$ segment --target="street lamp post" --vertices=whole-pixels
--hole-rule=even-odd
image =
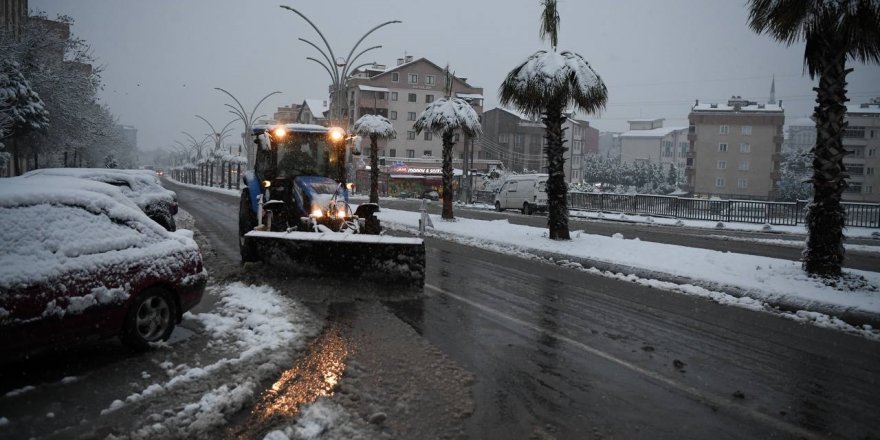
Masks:
[[[211,134],[208,135],[214,138],[215,146],[210,156],[211,158],[220,158],[220,162],[221,167],[220,171],[221,179],[221,188],[224,184],[223,165],[222,158],[219,157],[221,146],[223,139],[227,137],[229,132],[231,129],[230,125],[236,121],[234,120],[229,121],[220,131],[216,130],[212,124],[205,118],[199,115],[195,115],[195,117],[200,119],[206,123],[211,129]],[[209,186],[213,186],[213,177],[214,167],[212,163],[210,170],[210,177]]]
[[[280,91],[275,91],[268,94],[259,100],[250,113],[247,112],[241,102],[229,92],[223,88],[215,87],[215,89],[226,94],[237,104],[237,107],[227,103],[226,106],[230,108],[230,112],[238,117],[244,123],[244,133],[242,137],[242,143],[245,147],[249,165],[251,161],[251,153],[253,150],[253,142],[250,141],[253,126],[259,118],[266,115],[254,116],[257,110],[262,103],[271,96],[276,94],[280,94]]]
[[[330,119],[331,125],[337,126],[347,130],[350,125],[348,103],[345,93],[346,84],[350,75],[359,69],[374,63],[355,64],[360,57],[370,51],[381,48],[381,45],[372,46],[357,52],[359,45],[373,32],[385,26],[396,23],[402,23],[398,20],[388,21],[375,26],[359,38],[345,58],[336,56],[323,34],[313,22],[298,10],[281,4],[281,7],[295,13],[306,21],[320,37],[324,45],[323,49],[314,43],[303,38],[298,39],[314,48],[323,58],[323,60],[311,57],[305,58],[320,65],[329,75],[331,79],[331,98]],[[336,169],[345,169],[345,155],[337,155]],[[342,173],[341,183],[346,181],[344,173]]]
[[[195,152],[195,160],[201,174],[201,178],[199,180],[204,186],[206,173],[202,169],[200,162],[202,158],[202,152],[204,148],[207,144],[207,142],[211,135],[207,135],[200,141],[196,139],[193,135],[185,131],[182,131],[183,134],[188,137],[191,143],[191,146]]]

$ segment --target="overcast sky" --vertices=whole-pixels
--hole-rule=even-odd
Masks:
[[[75,18],[74,34],[88,41],[103,70],[104,89],[100,96],[123,123],[137,126],[140,149],[164,148],[183,137],[181,130],[200,135],[209,131],[206,124],[192,116],[199,113],[219,127],[235,118],[223,105],[229,100],[213,87],[223,87],[237,96],[250,110],[259,98],[275,89],[284,92],[267,100],[258,113],[274,114],[276,107],[326,95],[330,75],[305,57],[318,55],[314,49],[296,40],[301,37],[320,43],[319,37],[300,17],[279,7],[282,3],[300,10],[321,28],[337,55],[348,52],[362,34],[386,20],[402,20],[372,34],[360,47],[384,46],[362,59],[392,65],[405,54],[427,58],[442,66],[447,63],[474,86],[485,88],[485,110],[497,107],[497,89],[507,72],[537,50],[548,48],[538,37],[539,0],[369,0],[301,1],[279,0],[30,0],[30,9],[46,11],[51,17],[64,13]],[[608,86],[609,102],[604,113],[584,117],[601,130],[626,131],[628,118],[666,117],[666,126],[687,125],[687,115],[696,98],[703,102],[721,102],[734,95],[762,102],[768,100],[771,78],[775,74],[777,99],[782,99],[788,121],[808,116],[812,111],[815,84],[803,75],[803,43],[789,47],[748,30],[746,0],[560,0],[561,27],[559,49],[581,53],[591,64]],[[855,64],[848,89],[852,104],[880,95],[880,67]]]

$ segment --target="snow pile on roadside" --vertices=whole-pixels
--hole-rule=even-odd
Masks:
[[[716,290],[734,288],[748,297],[764,302],[782,301],[802,305],[807,311],[817,305],[830,305],[837,309],[880,314],[880,273],[854,270],[845,271],[851,276],[864,278],[864,284],[842,292],[806,275],[798,262],[772,258],[740,254],[628,239],[594,235],[572,230],[572,241],[554,241],[547,239],[547,229],[510,224],[506,220],[484,221],[459,218],[454,223],[436,219],[434,233],[447,234],[480,242],[514,247],[528,253],[548,253],[589,260],[622,267],[638,268],[642,270],[689,279]],[[397,225],[410,230],[417,227],[420,213],[385,209],[378,214],[386,226]]]
[[[353,417],[341,406],[327,397],[323,397],[313,403],[303,408],[301,413],[297,419],[296,425],[268,433],[263,440],[310,440],[314,439],[337,440],[353,440],[373,438],[368,431],[361,426],[365,423]]]
[[[217,187],[211,187],[199,185],[184,183],[174,179],[170,177],[166,177],[171,181],[178,185],[195,189],[199,190],[212,192],[236,197],[240,197],[240,189],[229,189]]]
[[[227,423],[226,418],[250,403],[259,390],[262,382],[275,376],[290,363],[298,351],[304,348],[307,340],[317,334],[321,326],[320,320],[305,308],[291,299],[284,297],[270,287],[234,283],[211,292],[221,298],[215,312],[197,314],[187,313],[184,318],[195,320],[204,325],[211,338],[203,357],[210,357],[209,352],[219,352],[223,357],[209,365],[191,366],[166,362],[162,364],[169,378],[166,382],[151,384],[142,391],[113,402],[101,415],[106,415],[135,404],[145,407],[127,408],[133,412],[147,415],[146,420],[130,434],[130,438],[189,438],[202,436]],[[176,413],[165,412],[158,404],[152,409],[151,402],[172,393],[183,401]],[[216,378],[226,378],[219,384]]]

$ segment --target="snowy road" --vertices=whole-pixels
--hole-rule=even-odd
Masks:
[[[698,299],[438,240],[428,240],[425,297],[382,304],[370,301],[343,302],[329,318],[330,326],[342,325],[339,336],[353,347],[346,361],[351,366],[341,378],[340,392],[331,399],[364,419],[382,413],[383,432],[397,438],[455,437],[476,438],[662,438],[768,438],[871,437],[880,435],[875,416],[880,410],[880,353],[876,342]],[[209,226],[219,257],[235,244],[236,199],[225,195],[200,192],[168,184],[180,194],[181,205],[196,217],[197,227]],[[340,297],[359,288],[338,281],[331,290]],[[291,281],[318,289],[319,281],[306,279]]]

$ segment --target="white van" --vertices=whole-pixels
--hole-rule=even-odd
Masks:
[[[533,212],[537,211],[544,212],[547,210],[547,202],[546,185],[549,174],[521,174],[508,176],[496,194],[494,204],[496,210],[500,212],[506,209],[517,209],[521,210],[523,214],[529,215]]]

